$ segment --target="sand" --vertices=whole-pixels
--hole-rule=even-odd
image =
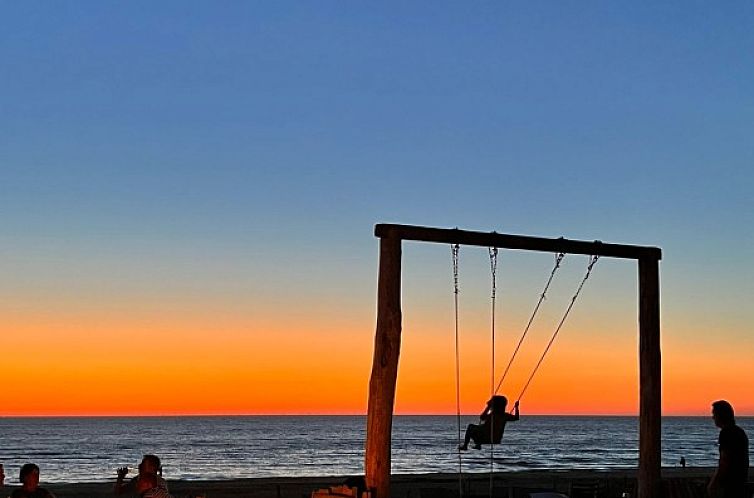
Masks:
[[[635,498],[635,469],[603,471],[586,471],[582,470],[558,471],[496,472],[493,476],[494,495],[509,498],[528,497],[528,492],[554,490],[574,496],[594,496],[592,490],[597,489],[598,496],[619,497],[626,492],[630,498]],[[268,478],[203,481],[174,481],[168,480],[171,492],[175,498],[187,498],[199,495],[209,498],[232,498],[239,497],[262,498],[309,498],[315,489],[342,484],[345,477],[302,478]],[[459,483],[457,474],[419,474],[415,475],[396,475],[392,477],[392,498],[402,498],[457,497]],[[695,498],[697,490],[703,492],[705,484],[714,469],[708,468],[665,468],[663,472],[663,484],[666,496],[674,498]],[[112,498],[112,482],[56,484],[40,484],[62,498],[76,497],[101,498]],[[489,496],[490,474],[486,473],[464,474],[465,498]],[[9,495],[12,488],[6,487],[0,497]],[[136,495],[121,495],[127,497]]]

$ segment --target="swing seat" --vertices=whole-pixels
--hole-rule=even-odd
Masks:
[[[503,434],[500,430],[498,434],[493,434],[493,437],[491,442],[490,439],[489,434],[479,439],[476,439],[477,444],[501,444]]]

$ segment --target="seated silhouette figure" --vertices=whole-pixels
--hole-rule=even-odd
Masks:
[[[481,449],[481,444],[500,444],[502,439],[506,423],[510,421],[519,421],[519,402],[515,401],[514,408],[512,415],[506,412],[507,398],[501,395],[495,395],[488,401],[484,410],[480,415],[480,424],[469,424],[466,430],[464,441],[459,449],[464,451],[468,449],[469,442],[473,440],[475,449]]]

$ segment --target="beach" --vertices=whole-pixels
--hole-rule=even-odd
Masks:
[[[635,497],[636,469],[615,469],[606,471],[592,470],[523,471],[513,472],[463,474],[464,496],[489,496],[490,480],[491,476],[495,496],[501,496],[515,498],[528,496],[529,492],[544,491],[555,491],[574,496]],[[176,498],[203,496],[210,498],[298,498],[309,497],[314,490],[342,484],[347,476],[339,477],[314,477],[260,478],[221,480],[182,480],[168,481],[171,493]],[[427,474],[393,475],[392,480],[392,498],[448,497],[458,496],[459,483],[458,474],[443,473],[439,474]],[[707,481],[715,469],[706,467],[688,468],[664,468],[662,472],[664,496],[675,498],[690,498],[702,495]],[[96,482],[98,483],[41,484],[61,498],[86,497],[93,498],[112,497],[112,482]],[[3,493],[10,494],[10,488],[6,487]]]

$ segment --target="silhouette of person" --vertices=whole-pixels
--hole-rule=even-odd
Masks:
[[[469,424],[467,427],[463,444],[458,448],[463,451],[467,450],[469,442],[473,440],[475,449],[481,449],[481,444],[495,444],[500,442],[507,422],[519,420],[519,402],[515,401],[513,414],[506,413],[507,399],[505,396],[500,396],[496,395],[489,400],[484,410],[480,415],[480,424]]]
[[[138,475],[136,480],[135,487],[137,492],[141,498],[172,498],[166,488],[160,484],[161,477],[153,473],[147,472],[143,472]]]
[[[113,492],[117,495],[126,493],[136,491],[136,486],[139,476],[143,474],[153,474],[157,477],[158,485],[167,491],[168,487],[167,483],[162,477],[162,468],[160,459],[156,455],[150,454],[145,454],[138,467],[138,475],[134,477],[128,482],[124,481],[129,469],[125,467],[117,469],[117,477]]]
[[[39,484],[40,469],[36,464],[30,463],[22,465],[19,475],[19,480],[22,485],[21,488],[16,489],[11,493],[11,498],[56,498],[53,494],[47,490],[38,486]]]
[[[4,468],[3,464],[0,464],[0,488],[4,487],[5,474],[4,473]]]
[[[714,498],[747,498],[746,485],[748,478],[749,463],[748,440],[746,433],[735,423],[734,410],[730,403],[724,400],[712,402],[712,415],[716,426],[720,429],[718,441],[719,451],[719,460],[718,467],[708,485],[708,494]]]

